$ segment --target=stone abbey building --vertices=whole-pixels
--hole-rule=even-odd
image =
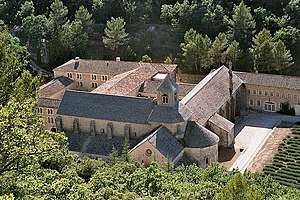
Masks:
[[[130,149],[129,154],[135,160],[149,165],[154,159],[163,164],[170,161],[176,164],[188,164],[195,163],[201,167],[205,167],[212,162],[218,162],[218,151],[219,147],[231,148],[234,144],[234,117],[239,115],[241,111],[248,108],[273,112],[278,111],[281,102],[289,100],[292,105],[297,105],[300,98],[300,78],[275,75],[234,72],[224,66],[214,70],[209,74],[198,84],[176,83],[176,65],[156,63],[128,62],[122,61],[117,57],[116,61],[89,60],[76,58],[54,69],[54,79],[48,83],[40,87],[40,95],[38,112],[45,118],[45,128],[54,131],[64,131],[68,137],[69,150],[79,154],[106,159],[114,146],[120,152],[125,138],[129,140]]]

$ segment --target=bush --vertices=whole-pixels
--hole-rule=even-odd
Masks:
[[[281,102],[281,108],[278,112],[282,114],[290,115],[295,116],[295,109],[290,105],[289,101],[284,101],[286,102]]]

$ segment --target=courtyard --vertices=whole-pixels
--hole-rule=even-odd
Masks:
[[[268,140],[274,140],[277,138],[271,137],[275,129],[283,122],[289,122],[294,123],[300,120],[300,116],[291,116],[283,115],[275,113],[263,112],[247,111],[243,116],[236,119],[235,131],[236,135],[234,147],[233,149],[228,149],[222,152],[222,149],[220,149],[219,160],[220,164],[224,166],[229,168],[230,170],[237,169],[243,173],[250,165],[256,165],[252,161],[259,162],[260,158],[257,157],[260,151],[266,142],[274,143]],[[277,131],[274,132],[280,136],[281,133]]]

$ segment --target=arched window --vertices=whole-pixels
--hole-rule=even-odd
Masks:
[[[165,94],[163,95],[162,96],[162,102],[166,104],[168,103],[168,96],[169,95]]]
[[[210,164],[211,161],[210,156],[206,156],[205,159],[205,164],[208,164],[206,165]]]

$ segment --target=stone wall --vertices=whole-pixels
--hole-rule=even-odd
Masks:
[[[145,164],[145,166],[149,166],[152,162],[154,160],[156,160],[158,163],[163,165],[167,164],[168,160],[168,159],[163,156],[154,146],[147,141],[141,144],[141,145],[129,152],[129,153],[133,160],[140,162]],[[151,151],[151,155],[150,153]]]
[[[96,80],[92,80],[92,75],[91,73],[80,73],[72,72],[67,72],[57,71],[55,69],[54,74],[54,78],[62,76],[67,77],[68,77],[68,74],[69,73],[73,74],[72,75],[72,78],[69,77],[71,79],[75,81],[75,87],[74,89],[86,91],[91,91],[95,89],[96,88],[95,83],[97,84],[97,87],[106,82],[101,79],[102,76],[106,76],[108,77],[107,80],[111,79],[112,77],[111,75],[103,74],[92,74],[95,75],[96,75]],[[76,74],[81,74],[81,76],[79,75],[78,79]],[[80,82],[82,82],[82,87],[80,83]],[[92,82],[93,84],[94,82],[94,88],[93,86]]]
[[[185,74],[177,73],[176,76],[176,80],[177,82],[188,83],[196,84],[200,82],[206,75],[190,74]]]
[[[205,168],[211,163],[218,162],[218,144],[212,146],[204,148],[184,148],[185,153],[193,159],[198,161],[197,165],[203,168]],[[206,162],[206,158],[208,158],[209,162],[207,164]]]
[[[278,111],[280,108],[280,103],[282,102],[289,101],[292,107],[293,106],[298,105],[300,102],[300,90],[284,88],[272,87],[261,86],[246,84],[247,107],[248,108],[264,111],[265,109],[265,103],[267,102],[271,102],[275,104],[275,110],[273,110],[273,112]]]
[[[62,129],[64,130],[73,131],[74,129],[74,119],[78,119],[79,125],[79,132],[86,133],[90,133],[91,131],[91,122],[94,121],[95,125],[95,134],[98,134],[107,135],[108,129],[108,123],[112,123],[112,132],[113,136],[117,136],[124,137],[125,135],[125,126],[128,125],[130,126],[130,135],[132,138],[139,137],[143,137],[156,128],[159,125],[151,124],[139,124],[120,122],[101,120],[92,119],[69,116],[65,116],[61,115],[62,121]]]

